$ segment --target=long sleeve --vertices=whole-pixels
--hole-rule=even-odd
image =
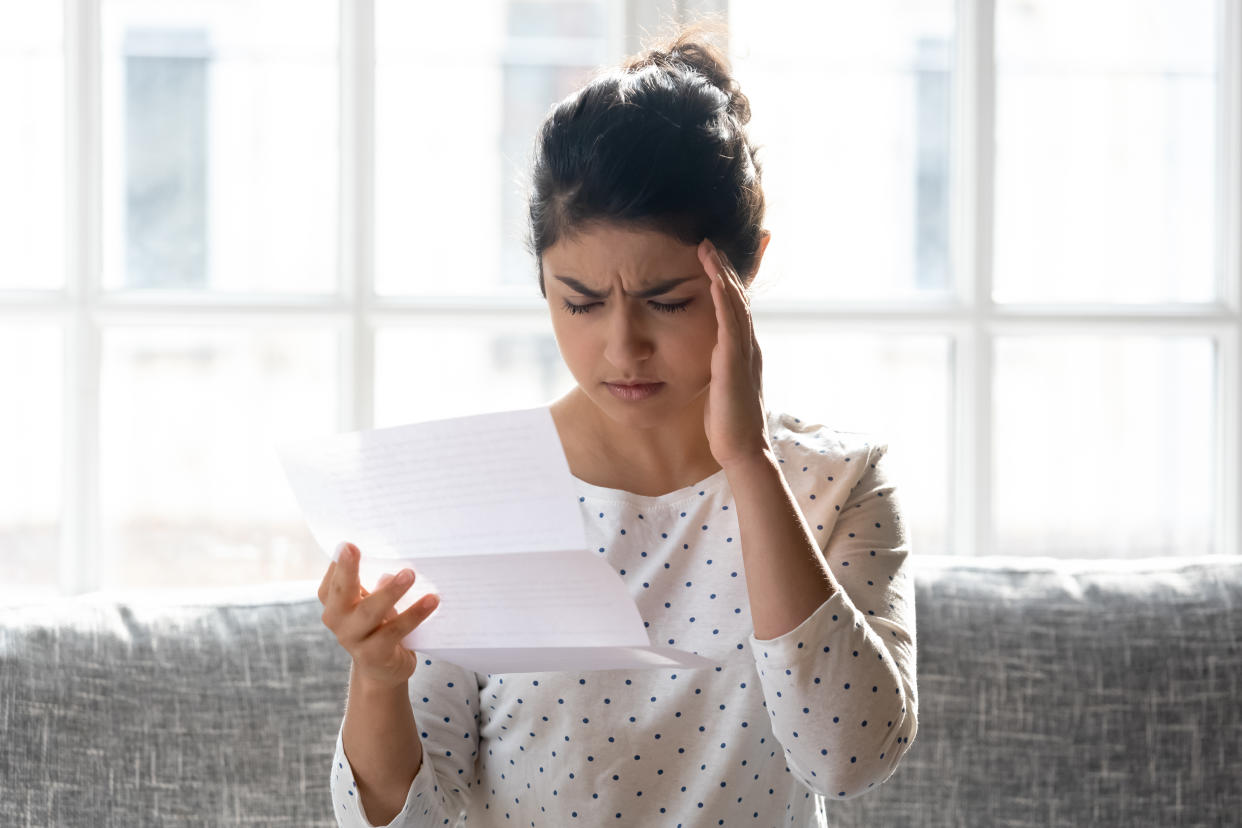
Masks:
[[[456,825],[460,823],[467,806],[478,750],[479,685],[477,675],[456,665],[420,653],[418,666],[409,683],[410,699],[423,748],[423,762],[409,789],[403,809],[388,825],[397,828]],[[373,828],[359,800],[352,769],[345,755],[339,732],[329,781],[337,824],[345,828]]]
[[[865,460],[863,471],[847,494],[829,484],[849,474],[827,474],[817,499],[811,486],[803,503],[811,523],[827,533],[822,552],[841,588],[793,631],[768,641],[749,636],[774,734],[783,746],[790,771],[806,786],[830,799],[848,799],[863,793],[890,777],[917,732],[917,705],[914,591],[907,567],[908,541],[898,502],[883,463],[886,446],[868,447],[865,455],[850,451],[847,463]],[[843,462],[834,469],[856,470]]]

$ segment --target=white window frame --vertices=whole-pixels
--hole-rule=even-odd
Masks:
[[[994,44],[995,0],[956,0],[956,46],[952,124],[951,244],[955,292],[942,303],[770,304],[755,312],[775,322],[816,322],[830,327],[941,335],[953,343],[952,461],[948,548],[956,555],[985,554],[992,549],[993,346],[998,336],[1076,332],[1212,337],[1218,345],[1217,380],[1216,550],[1242,555],[1242,198],[1242,3],[1217,0],[1221,20],[1216,215],[1218,301],[1146,307],[997,305],[992,300],[995,87]],[[345,430],[369,428],[373,422],[375,331],[383,321],[416,321],[450,311],[477,316],[537,318],[547,313],[544,303],[533,300],[379,298],[374,295],[373,224],[375,104],[374,0],[340,0],[340,292],[329,297],[231,300],[198,295],[184,297],[108,294],[101,292],[100,0],[64,0],[66,107],[66,286],[63,291],[27,292],[4,298],[0,313],[58,320],[65,330],[64,467],[60,585],[64,593],[98,590],[110,565],[101,559],[99,499],[100,331],[120,321],[185,320],[259,325],[292,317],[319,318],[342,334],[340,423]],[[663,0],[657,5],[623,2],[613,23],[617,54],[633,52],[666,15],[681,18],[704,10],[725,12],[728,0]]]

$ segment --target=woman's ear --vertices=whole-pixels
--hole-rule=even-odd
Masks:
[[[756,274],[757,273],[767,246],[771,238],[771,231],[764,229],[761,234],[760,245],[756,258],[755,267]]]

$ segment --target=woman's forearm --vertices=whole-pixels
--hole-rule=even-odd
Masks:
[[[754,632],[757,639],[766,640],[776,638],[796,628],[840,588],[825,562],[773,454],[766,452],[748,463],[726,470],[736,505]]]
[[[354,776],[362,806],[369,821],[377,825],[387,824],[402,810],[411,784],[421,765],[423,753],[406,685],[387,687],[372,685],[352,671],[342,735],[342,743]]]

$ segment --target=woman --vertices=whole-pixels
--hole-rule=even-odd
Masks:
[[[347,544],[320,589],[326,623],[353,657],[349,698],[332,770],[333,805],[339,824],[684,825],[823,824],[824,801],[862,794],[890,776],[917,730],[913,591],[905,563],[909,546],[879,445],[764,409],[759,354],[746,294],[768,243],[759,165],[744,130],[750,111],[721,53],[692,28],[602,76],[556,106],[539,133],[530,198],[531,245],[561,353],[578,385],[550,406],[577,488],[591,547],[615,566],[640,608],[653,642],[691,650],[718,662],[714,668],[480,675],[403,650],[399,640],[434,610],[433,595],[398,616],[392,606],[414,579],[408,570],[368,594],[357,582],[358,550]]]

